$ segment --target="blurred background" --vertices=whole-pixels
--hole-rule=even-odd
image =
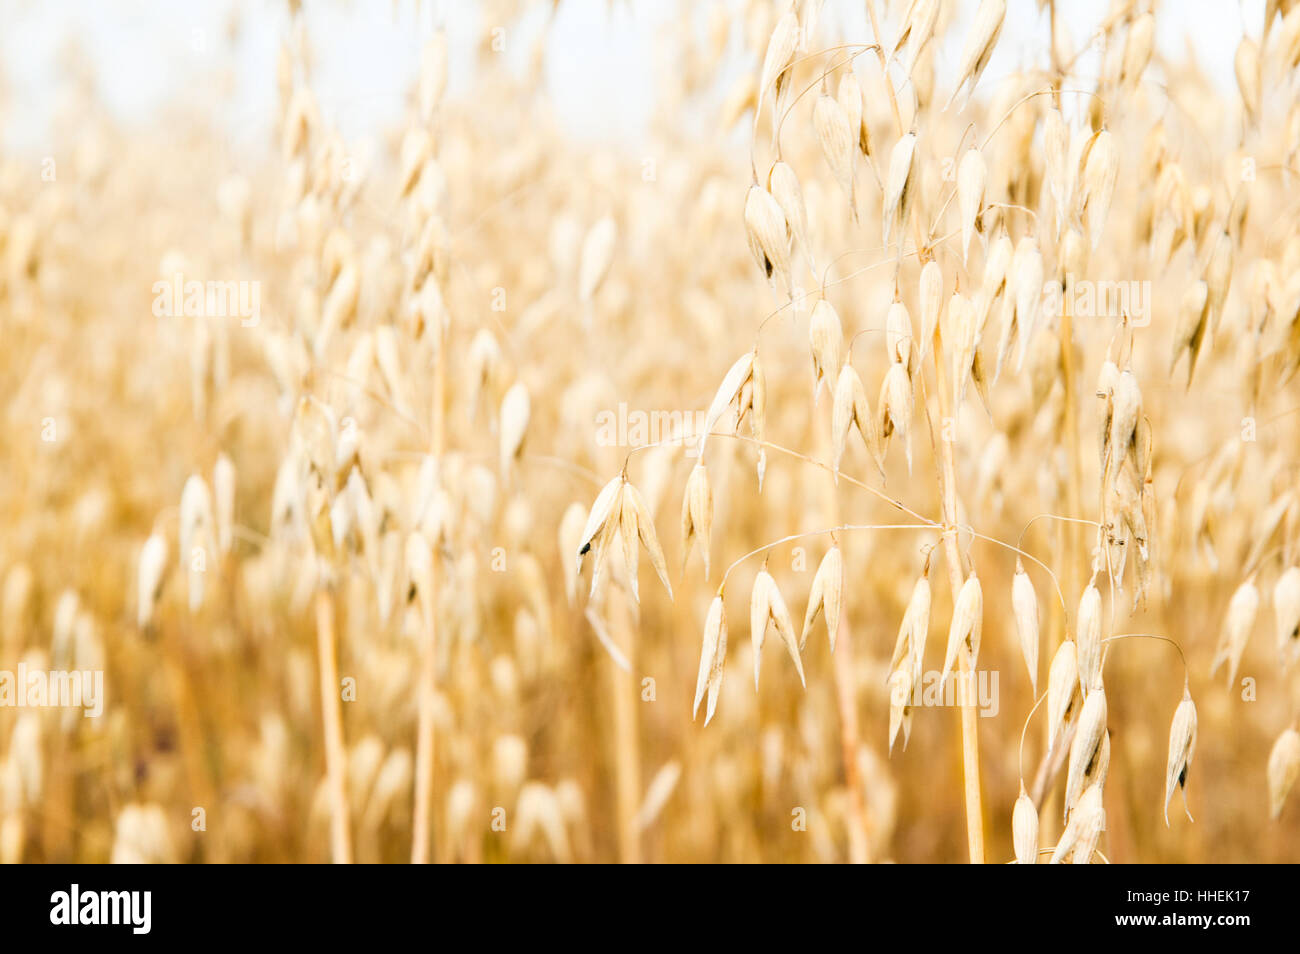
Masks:
[[[671,601],[643,553],[638,601],[619,557],[609,585],[589,601],[590,568],[573,580],[572,532],[632,449],[600,440],[601,412],[699,412],[778,304],[750,258],[741,214],[751,169],[752,84],[781,5],[764,3],[538,2],[8,2],[0,31],[0,395],[0,667],[103,669],[108,703],[99,720],[56,709],[0,708],[0,861],[34,862],[411,860],[415,842],[435,861],[954,862],[967,860],[957,709],[916,709],[907,747],[890,749],[888,680],[893,643],[932,531],[846,535],[845,636],[832,659],[819,620],[803,656],[807,689],[772,645],[755,692],[746,600],[762,559],[740,562],[727,585],[731,641],[718,715],[707,727],[691,713],[704,619],[724,568],[756,547],[828,524],[828,492],[846,523],[894,523],[898,513],[797,459],[769,452],[760,494],[752,445],[715,441],[707,459],[715,503],[708,582],[697,549],[682,570],[681,499],[693,460],[672,446],[632,454],[629,474],[652,512],[674,592]],[[1250,404],[1228,336],[1190,393],[1168,376],[1166,340],[1139,349],[1146,410],[1156,424],[1163,537],[1159,597],[1115,625],[1178,638],[1202,721],[1185,818],[1176,797],[1164,824],[1165,750],[1184,669],[1167,643],[1124,641],[1107,669],[1112,752],[1103,850],[1112,862],[1300,861],[1296,799],[1271,822],[1265,766],[1275,738],[1296,716],[1294,674],[1276,666],[1267,603],[1242,667],[1257,695],[1208,677],[1225,609],[1290,468],[1280,416],[1255,450],[1224,449]],[[1241,35],[1261,35],[1265,2],[1160,2],[1150,79],[1116,123],[1123,169],[1094,278],[1128,274],[1143,138],[1159,116],[1193,183],[1213,181],[1244,137],[1232,64]],[[1045,621],[1038,691],[1087,579],[1086,543],[1036,514],[1061,511],[1062,470],[1049,403],[1018,378],[1003,385],[989,414],[967,402],[958,461],[963,511],[981,532],[1028,548],[1062,580],[1030,567]],[[1011,861],[1011,806],[1044,757],[1041,720],[1020,735],[1034,702],[1009,607],[1015,553],[965,539],[985,583],[984,667],[999,674],[998,714],[979,721],[988,861]],[[766,329],[767,439],[825,459],[829,400],[811,401],[806,306]],[[821,264],[842,253],[880,262],[878,188],[862,167],[863,222],[848,223],[803,103],[781,143],[803,180]],[[970,113],[937,117],[933,161],[956,148],[968,120],[987,134],[1030,67],[1047,68],[1048,13],[1032,0],[1010,0],[1002,36]],[[883,486],[860,446],[844,468],[931,517],[939,514],[920,391],[912,473],[892,450]],[[255,282],[261,314],[158,315],[155,281]],[[1096,488],[1102,405],[1091,396],[1112,329],[1090,329],[1080,345],[1084,486]],[[834,295],[847,335],[877,327],[894,291],[882,268],[843,280]],[[775,548],[770,566],[798,627],[825,539]],[[940,111],[976,4],[948,2],[932,59]],[[863,3],[819,5],[818,46],[871,38]],[[880,166],[896,136],[876,64],[858,59]],[[1064,31],[1081,47],[1107,15],[1104,3],[1059,3]],[[1185,271],[1155,272],[1156,333],[1168,333]],[[939,568],[927,668],[939,668],[951,605]],[[857,347],[873,407],[885,364],[871,335]],[[1065,88],[1097,86],[1106,60],[1095,49],[1080,56]],[[1294,183],[1270,177],[1253,208],[1285,207]],[[1060,833],[1060,796],[1048,785],[1041,844]],[[1229,313],[1246,313],[1245,279],[1235,285]],[[1026,155],[999,154],[1000,169],[1042,162]],[[881,5],[892,36],[906,4]],[[1071,121],[1083,121],[1086,99],[1065,97]],[[915,262],[901,272],[915,316]],[[1213,534],[1180,523],[1195,508]],[[797,87],[816,81],[816,64],[802,64]],[[1273,393],[1270,415],[1295,402]]]

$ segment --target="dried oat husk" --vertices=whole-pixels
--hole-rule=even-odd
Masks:
[[[867,400],[865,390],[860,377],[850,363],[845,363],[840,370],[835,387],[832,406],[832,464],[837,476],[850,431],[855,425],[873,460],[881,467],[881,452],[878,433]]]
[[[1188,352],[1188,387],[1190,387],[1196,364],[1207,328],[1208,294],[1208,285],[1203,279],[1189,286],[1180,300],[1173,352],[1170,364],[1171,376],[1183,352]]]
[[[141,550],[139,561],[137,589],[137,624],[142,630],[149,626],[164,583],[167,565],[167,546],[165,538],[155,531],[146,541]]]
[[[1273,589],[1273,598],[1276,626],[1276,637],[1279,656],[1285,658],[1300,645],[1300,567],[1291,566],[1280,576]]]
[[[842,366],[844,345],[842,325],[838,314],[827,299],[821,298],[814,306],[810,317],[809,334],[814,376],[814,396],[818,397],[823,383],[830,389],[836,382]]]
[[[1228,667],[1228,688],[1234,684],[1243,654],[1256,621],[1260,602],[1260,593],[1252,577],[1239,585],[1230,600],[1224,624],[1210,672],[1212,677],[1225,662]]]
[[[1051,864],[1063,863],[1068,856],[1074,864],[1086,864],[1090,862],[1101,834],[1105,829],[1105,813],[1101,785],[1095,783],[1088,786],[1079,799],[1076,807],[1070,814],[1067,824],[1050,859]]]
[[[1300,733],[1293,727],[1289,727],[1280,734],[1270,752],[1267,767],[1268,790],[1270,810],[1270,817],[1274,820],[1278,820],[1289,793],[1300,775]]]
[[[878,421],[876,430],[882,445],[896,432],[903,445],[909,475],[912,468],[912,457],[910,435],[910,426],[913,414],[913,399],[910,379],[904,365],[896,363],[891,364],[882,382],[878,408]]]
[[[1080,600],[1076,620],[1076,636],[1078,655],[1078,673],[1081,692],[1086,697],[1094,684],[1099,682],[1102,662],[1102,608],[1100,591],[1093,580],[1089,583]]]
[[[581,573],[585,555],[594,549],[595,553],[592,577],[592,592],[594,592],[605,558],[607,545],[616,534],[621,517],[621,498],[626,477],[620,474],[605,485],[597,496],[586,518],[586,522],[577,540],[575,573]]]
[[[725,610],[722,596],[719,592],[711,603],[706,617],[700,663],[693,705],[692,718],[696,717],[701,702],[707,693],[707,701],[705,726],[709,723],[714,715],[722,683],[727,641],[727,628]]]
[[[887,686],[890,701],[889,720],[889,751],[891,755],[900,731],[903,733],[903,746],[905,750],[910,738],[910,734],[915,686],[913,675],[907,668],[899,666],[891,671]]]
[[[1074,807],[1076,801],[1081,793],[1094,762],[1100,754],[1103,740],[1106,734],[1107,706],[1104,688],[1099,683],[1094,685],[1084,701],[1079,717],[1079,721],[1069,751],[1067,780],[1064,801],[1064,811],[1067,815]]]
[[[785,89],[788,85],[790,75],[787,71],[794,57],[799,40],[800,32],[799,22],[793,10],[788,10],[777,22],[768,42],[760,75],[755,112],[754,126],[757,127],[764,99],[771,89],[773,98],[773,121],[775,125]]]
[[[911,132],[902,136],[891,151],[882,215],[884,244],[888,246],[891,232],[896,221],[898,225],[900,247],[903,241],[916,188],[917,166],[915,151],[917,136]]]
[[[900,364],[908,371],[909,378],[916,364],[911,358],[915,354],[913,329],[910,314],[905,305],[899,300],[894,300],[887,313],[885,325],[885,338],[889,362]]]
[[[843,106],[834,98],[823,91],[817,98],[813,112],[814,129],[824,157],[845,196],[848,200],[853,220],[857,222],[857,215],[853,168],[853,160],[858,130],[851,122]]]
[[[987,164],[981,152],[975,148],[970,148],[963,156],[958,168],[957,181],[958,204],[962,234],[962,251],[963,265],[967,262],[971,239],[980,228],[988,174]]]
[[[1012,590],[1012,603],[1022,655],[1028,670],[1033,694],[1037,695],[1037,684],[1039,641],[1039,615],[1037,598],[1032,582],[1024,568],[1022,562],[1018,557]]]
[[[710,542],[713,513],[713,495],[706,468],[702,460],[693,467],[686,485],[681,513],[683,568],[698,537],[704,567],[705,580],[710,576]]]
[[[1247,37],[1243,37],[1234,56],[1234,70],[1235,76],[1247,117],[1253,122],[1258,116],[1260,100],[1260,66],[1259,49],[1254,42]]]
[[[620,522],[620,533],[623,537],[624,553],[634,597],[639,603],[639,597],[636,574],[638,543],[645,548],[658,577],[665,587],[671,600],[673,596],[664,553],[657,539],[652,516],[642,496],[635,486],[625,481],[622,497],[622,512]]]
[[[763,273],[773,287],[783,286],[789,290],[791,286],[790,261],[790,229],[783,210],[775,198],[758,184],[753,184],[747,194],[744,211],[744,218],[750,250]]]
[[[1066,639],[1056,650],[1049,669],[1048,690],[1048,700],[1049,746],[1053,748],[1064,735],[1067,726],[1073,718],[1079,683],[1076,642]]]
[[[957,661],[959,652],[963,654],[969,671],[975,672],[981,640],[983,608],[982,590],[976,572],[972,569],[959,591],[955,604],[949,632],[941,683],[945,682]]]
[[[802,250],[811,271],[817,271],[808,234],[808,227],[806,207],[799,181],[792,168],[783,161],[777,161],[769,172],[768,183],[768,191],[781,209],[787,223],[795,245]]]
[[[1189,688],[1185,683],[1184,694],[1175,712],[1171,726],[1167,761],[1164,811],[1166,823],[1168,827],[1168,807],[1176,786],[1182,791],[1185,810],[1190,821],[1193,820],[1186,802],[1186,780],[1194,756],[1197,734],[1197,716],[1195,706],[1191,698]]]
[[[1022,780],[1020,786],[1019,795],[1014,806],[1012,823],[1013,839],[1016,862],[1020,864],[1038,864],[1039,821],[1037,810],[1027,793]]]
[[[935,260],[931,259],[922,268],[919,284],[918,294],[921,317],[921,335],[919,351],[919,359],[923,361],[931,347],[942,309],[943,281],[942,269]]]
[[[528,391],[522,382],[516,382],[507,392],[502,401],[500,412],[500,467],[505,474],[511,464],[521,453],[531,413],[531,405]]]
[[[830,648],[834,652],[840,618],[844,573],[842,555],[837,543],[833,543],[820,563],[812,583],[799,644],[800,653],[804,650],[809,632],[819,613],[824,613]]]
[[[584,239],[579,262],[578,283],[579,301],[590,302],[607,273],[612,262],[614,249],[617,237],[617,227],[612,217],[605,216],[593,225]]]
[[[982,0],[964,45],[953,91],[945,107],[945,111],[950,107],[965,84],[969,79],[971,96],[987,65],[995,47],[1003,25],[1006,11],[1006,0]]]
[[[797,639],[787,607],[773,578],[764,566],[756,577],[751,598],[751,638],[753,645],[756,690],[758,686],[761,661],[761,651],[769,622],[773,625],[786,647],[799,675],[802,684],[806,685]]]

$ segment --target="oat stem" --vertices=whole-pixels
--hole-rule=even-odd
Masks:
[[[326,585],[317,589],[315,606],[316,612],[322,716],[324,724],[326,767],[331,809],[331,856],[334,863],[351,863],[352,858],[347,780],[347,756],[344,741],[341,711],[340,690],[336,656],[334,596]]]

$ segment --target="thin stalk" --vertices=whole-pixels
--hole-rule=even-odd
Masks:
[[[412,864],[428,863],[432,823],[434,752],[434,707],[437,689],[436,657],[437,641],[437,604],[439,553],[436,545],[431,555],[433,590],[428,604],[431,609],[424,623],[419,680],[415,783],[412,842]],[[446,335],[441,335],[435,358],[433,381],[433,453],[440,458],[445,442],[445,415],[444,398]]]
[[[316,612],[322,716],[324,725],[327,778],[331,809],[331,856],[334,863],[351,864],[352,855],[346,770],[347,758],[344,742],[335,641],[335,618],[333,596],[328,586],[320,586],[316,594]]]

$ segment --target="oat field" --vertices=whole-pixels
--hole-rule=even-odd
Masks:
[[[1237,32],[1210,36],[1234,66],[1220,77],[1181,38],[1197,26],[1174,0],[721,0],[665,3],[640,61],[579,94],[615,100],[644,80],[652,96],[644,120],[611,135],[573,132],[547,80],[641,16],[629,2],[338,3],[218,3],[223,30],[205,37],[204,81],[127,117],[107,100],[94,38],[69,26],[46,136],[13,145],[24,63],[0,61],[0,461],[0,860],[7,862],[1298,862],[1300,850],[1300,2],[1243,2]],[[322,22],[340,16],[388,23],[416,66],[367,132],[353,132],[330,85]],[[233,129],[224,109],[251,49],[265,48],[267,122]],[[35,13],[18,4],[4,32],[21,37]],[[592,44],[557,42],[560,23],[579,24]]]

